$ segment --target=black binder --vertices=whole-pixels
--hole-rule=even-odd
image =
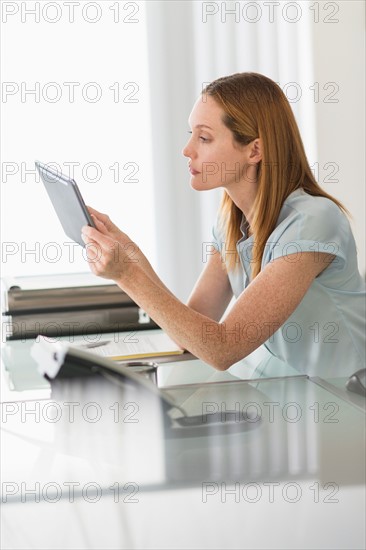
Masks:
[[[3,305],[2,318],[3,340],[12,340],[33,338],[40,334],[55,337],[112,332],[117,332],[129,330],[143,330],[160,328],[149,317],[133,300],[115,284],[80,286],[52,287],[52,276],[49,288],[23,288],[16,283],[7,288],[6,282],[2,280],[3,290]]]

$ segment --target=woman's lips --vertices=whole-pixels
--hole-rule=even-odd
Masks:
[[[192,175],[194,176],[200,173],[201,172],[199,172],[195,170],[191,167],[189,167],[189,170],[191,174]]]

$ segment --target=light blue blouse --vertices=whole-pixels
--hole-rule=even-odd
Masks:
[[[331,253],[336,256],[332,263],[314,280],[301,302],[289,318],[264,344],[272,354],[287,362],[302,373],[324,377],[347,376],[359,369],[365,367],[365,284],[358,270],[356,244],[347,218],[334,202],[326,198],[309,196],[303,189],[298,189],[289,195],[282,207],[276,228],[267,241],[262,261],[262,269],[270,262],[282,256],[288,256],[288,261],[295,261],[301,252],[310,251]],[[240,258],[240,267],[228,274],[233,293],[236,298],[246,289],[250,282],[250,278],[253,237],[246,237],[243,221],[240,228],[243,236],[237,243],[236,247]],[[225,248],[225,237],[221,234],[216,223],[213,229],[214,247],[221,252],[224,260]]]

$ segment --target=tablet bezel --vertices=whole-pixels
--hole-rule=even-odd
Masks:
[[[78,187],[74,180],[49,166],[38,161],[35,161],[35,165],[50,199],[61,224],[66,235],[84,248],[85,244],[81,238],[81,230],[84,224],[96,228]],[[75,209],[80,211],[80,219],[75,221],[73,227],[67,212],[64,208],[65,206],[64,202],[69,200],[65,193],[65,185],[68,189],[67,193],[71,197],[75,197],[78,206]],[[56,188],[55,185],[64,186]]]

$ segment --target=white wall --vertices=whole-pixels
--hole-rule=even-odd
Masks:
[[[364,71],[364,2],[343,0],[336,2],[226,2],[148,1],[149,64],[151,79],[151,96],[154,168],[154,192],[157,208],[156,216],[157,268],[159,275],[179,298],[185,301],[202,267],[202,245],[210,239],[210,232],[218,202],[218,194],[193,192],[189,187],[186,161],[180,154],[186,139],[186,122],[192,105],[204,83],[233,72],[252,71],[260,72],[279,82],[290,102],[298,123],[309,161],[321,186],[344,203],[353,216],[353,227],[359,254],[360,271],[365,272],[364,227]],[[204,17],[204,11],[209,3],[212,15]],[[269,4],[276,8],[270,18]],[[231,8],[230,16],[223,13]],[[254,21],[256,13],[261,15]]]
[[[331,6],[325,11],[325,3],[320,2],[319,22],[312,25],[314,45],[314,69],[315,81],[319,83],[320,96],[316,108],[318,159],[320,170],[320,183],[329,192],[341,200],[353,216],[352,224],[358,249],[359,265],[361,273],[365,273],[365,3],[361,1],[348,1],[328,3],[339,6],[338,13],[331,15]],[[340,169],[331,179],[339,180],[332,183],[323,180],[333,172],[333,165],[322,169],[326,163],[335,163]],[[338,88],[332,86],[340,87],[332,98],[338,100],[337,104],[326,102],[325,97]],[[323,22],[326,16],[339,21],[334,23]],[[336,83],[325,90],[321,88],[331,82]]]
[[[75,178],[86,203],[109,215],[148,255],[151,261],[155,261],[155,241],[152,229],[155,223],[155,208],[151,173],[150,104],[144,3],[133,4],[126,10],[121,2],[76,3],[74,12],[70,12],[66,2],[1,2],[2,27],[1,71],[2,83],[1,114],[2,133],[1,148],[1,276],[20,276],[83,272],[90,272],[82,247],[73,248],[73,243],[64,233],[47,194],[34,169],[34,159],[47,163],[56,163],[61,171]],[[75,88],[74,96],[68,92],[72,82]],[[77,163],[74,170],[70,170],[71,163]]]
[[[364,119],[365,58],[364,39],[364,2],[346,0],[334,2],[281,2],[275,11],[274,24],[269,21],[268,2],[262,4],[263,16],[256,24],[229,16],[224,24],[219,13],[204,22],[201,2],[171,1],[156,2],[149,0],[147,4],[148,52],[139,31],[145,23],[142,6],[139,13],[140,25],[115,25],[111,19],[110,2],[100,2],[103,16],[98,24],[92,26],[80,17],[71,26],[65,21],[65,12],[59,24],[35,23],[31,15],[24,24],[17,13],[2,27],[3,43],[8,46],[2,53],[2,81],[27,82],[30,88],[34,81],[102,81],[109,103],[87,104],[83,102],[65,106],[61,103],[36,104],[32,98],[22,103],[17,95],[2,105],[3,142],[2,161],[26,162],[28,168],[33,168],[34,157],[49,161],[79,160],[83,165],[93,159],[104,166],[103,178],[96,184],[84,185],[79,168],[75,175],[87,202],[108,213],[144,250],[162,278],[181,299],[185,300],[202,268],[202,244],[208,240],[219,195],[197,193],[190,188],[187,161],[180,153],[188,137],[187,117],[203,83],[232,72],[253,70],[266,74],[283,85],[294,80],[302,87],[301,101],[291,104],[297,117],[311,165],[318,163],[320,184],[347,205],[353,216],[353,226],[358,247],[360,271],[365,272],[364,218],[365,188],[364,154],[365,148]],[[18,173],[2,185],[2,240],[34,247],[34,241],[64,241],[64,235],[46,197],[41,194],[31,173],[23,183]],[[26,258],[26,263],[18,253],[2,265],[2,272],[17,274],[83,270],[84,264],[58,264]],[[113,104],[110,98],[109,85],[116,81],[124,82],[137,80],[143,95],[138,105]],[[141,168],[141,181],[133,186],[114,184],[109,168],[117,159],[122,165],[129,160],[138,161]],[[283,16],[283,6],[301,5],[302,16],[298,22],[291,24]],[[149,63],[151,85],[149,90],[147,75],[141,80],[140,71],[144,62]],[[126,38],[133,46],[134,56],[122,54]],[[334,85],[336,104],[325,101]],[[152,110],[152,140],[149,135],[148,108]],[[319,102],[314,102],[314,82],[319,83]],[[334,167],[339,167],[333,182],[327,182]],[[63,36],[68,33],[68,48],[56,37]],[[29,44],[26,50],[18,48],[21,38]],[[44,130],[40,124],[41,120],[53,121]],[[286,18],[294,16],[294,9],[288,9]],[[153,168],[150,157],[150,143],[153,150]],[[105,40],[95,42],[96,33]],[[40,234],[38,224],[48,230]],[[240,2],[241,8],[254,2]],[[228,7],[239,3],[227,2]],[[66,140],[61,129],[67,132]]]

